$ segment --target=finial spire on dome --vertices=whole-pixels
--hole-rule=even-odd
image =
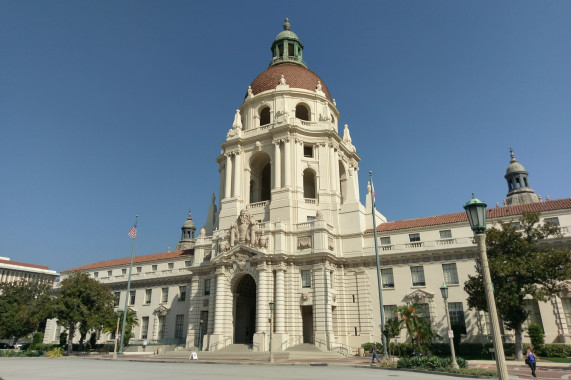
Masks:
[[[290,30],[291,26],[291,24],[289,22],[288,18],[285,18],[284,24],[283,25],[283,29],[286,30]]]
[[[515,157],[512,147],[510,147],[510,154],[512,162],[514,159],[515,161]]]

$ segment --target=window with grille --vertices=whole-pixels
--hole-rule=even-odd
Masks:
[[[416,309],[419,316],[425,320],[428,324],[430,327],[430,318],[429,307],[427,303],[422,303],[424,304],[417,304],[417,309]]]
[[[158,267],[158,265],[152,265],[152,271],[157,271]]]
[[[398,319],[398,317],[395,312],[396,305],[383,305],[383,310],[385,318],[385,323],[391,319]]]
[[[413,286],[424,286],[426,285],[425,280],[423,266],[417,266],[409,268],[411,269],[412,282]]]
[[[383,288],[394,288],[394,284],[393,269],[391,268],[385,268],[381,270],[382,284]]]
[[[530,324],[539,324],[543,330],[543,325],[540,311],[538,303],[536,300],[524,300],[524,307],[529,316],[527,318],[523,325],[525,331]]]
[[[442,239],[447,239],[452,238],[452,235],[451,230],[441,230],[443,231],[439,231],[441,240]]]
[[[130,300],[129,305],[134,305],[135,303],[136,295],[136,291],[130,291]]]
[[[179,301],[185,301],[186,297],[187,287],[185,286],[179,286]]]
[[[121,270],[123,275],[127,274],[127,270],[128,269],[124,268]]]
[[[141,339],[147,339],[148,335],[149,317],[142,317],[141,334]]]
[[[210,295],[211,281],[210,279],[205,279],[204,282],[204,295]]]
[[[420,235],[419,233],[415,233],[413,234],[409,234],[409,241],[412,242],[419,242],[420,240]]]
[[[549,218],[545,218],[544,221],[545,224],[552,224],[556,226],[560,226],[558,217],[553,217]]]
[[[301,274],[302,286],[304,288],[311,288],[311,271],[309,270],[301,270]]]
[[[98,272],[94,272],[94,278],[98,278]]]
[[[567,326],[571,326],[571,298],[561,298],[563,310],[567,324]]]
[[[165,338],[166,324],[166,320],[165,316],[159,316],[158,319],[158,339],[163,339]]]
[[[112,270],[109,270],[107,273],[107,274],[110,278],[112,275]]]
[[[115,298],[114,301],[114,305],[115,307],[119,306],[120,300],[120,292],[115,292],[114,294]]]
[[[169,288],[162,288],[161,295],[161,302],[163,303],[167,303],[168,301],[168,294]]]
[[[183,338],[183,331],[184,319],[184,315],[182,314],[178,314],[180,315],[176,315],[175,326],[175,338]]]
[[[466,326],[462,302],[449,302],[448,305],[450,321],[452,327],[458,326],[462,334],[466,334]]]
[[[145,294],[145,304],[147,304],[147,305],[151,303],[152,289],[146,289]]]
[[[459,283],[457,269],[455,262],[450,264],[442,264],[443,271],[444,277],[444,281],[446,285],[458,285]]]
[[[380,240],[381,245],[391,245],[391,238],[389,237],[381,237]]]

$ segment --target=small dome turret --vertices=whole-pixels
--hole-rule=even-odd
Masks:
[[[518,162],[515,156],[512,148],[510,148],[510,157],[511,155],[510,163],[506,171],[505,178],[507,182],[509,191],[505,200],[504,199],[504,204],[508,206],[512,205],[525,204],[539,202],[540,200],[539,196],[529,187],[528,178],[528,173],[523,165]]]
[[[191,211],[189,210],[187,219],[181,228],[181,239],[177,246],[177,250],[183,250],[192,248],[194,244],[195,240],[194,236],[196,231],[196,227],[191,217]]]

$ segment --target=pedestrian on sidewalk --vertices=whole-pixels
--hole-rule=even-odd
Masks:
[[[378,355],[378,349],[375,342],[374,344],[373,342],[372,349],[372,365],[375,361],[375,357],[377,360],[377,362],[381,363],[380,362]]]
[[[536,372],[536,364],[537,358],[531,349],[532,348],[528,348],[527,351],[527,356],[525,361],[529,366],[532,372],[532,377],[537,377]]]

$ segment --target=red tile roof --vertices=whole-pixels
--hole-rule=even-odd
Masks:
[[[0,263],[13,265],[20,266],[28,267],[32,268],[49,270],[48,266],[32,264],[27,263],[19,262],[8,260],[4,260],[0,259]]]
[[[567,209],[571,209],[571,198],[553,200],[529,204],[511,206],[494,208],[488,208],[487,213],[487,218],[490,219],[520,215],[524,212],[540,212]],[[382,232],[406,229],[420,227],[425,227],[452,223],[467,222],[467,216],[465,212],[449,214],[397,221],[380,224],[377,228],[377,232]],[[365,232],[371,233],[372,229]]]
[[[332,99],[328,89],[323,80],[313,72],[305,67],[297,64],[285,63],[270,67],[255,78],[251,84],[253,94],[256,95],[262,92],[275,89],[279,83],[281,77],[283,74],[287,84],[292,88],[298,88],[311,91],[315,91],[319,80],[322,86],[322,90],[328,99]]]
[[[174,259],[184,257],[188,257],[194,254],[194,249],[189,249],[191,250],[176,251],[138,256],[134,257],[133,263],[139,263],[155,261],[162,260]],[[101,268],[103,268],[121,265],[128,265],[130,262],[130,257],[126,257],[128,258],[123,258],[98,262],[86,265],[63,271],[62,273]]]

